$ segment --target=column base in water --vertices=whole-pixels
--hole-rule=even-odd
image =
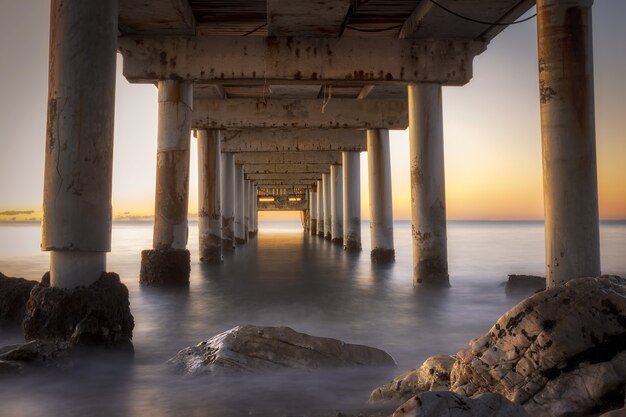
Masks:
[[[187,250],[156,250],[152,249],[142,251],[141,267],[140,274],[140,284],[145,285],[186,285],[189,283],[190,269],[190,252]]]
[[[414,267],[414,284],[417,285],[449,286],[450,287],[447,260],[440,258],[430,258],[428,259],[419,260]]]
[[[257,232],[251,231],[249,231],[249,239],[254,238],[257,234]]]
[[[207,247],[200,249],[200,262],[214,264],[218,264],[223,262],[222,247],[223,242],[221,237],[213,235],[209,235],[209,240],[211,244]]]
[[[246,243],[246,239],[242,238],[235,238],[235,244],[238,245],[242,245]]]
[[[317,236],[321,238],[324,238],[324,232],[322,231],[318,231]]]
[[[331,240],[333,244],[339,245],[343,245],[343,238],[335,238]]]
[[[344,241],[344,250],[347,251],[354,252],[361,251],[362,248],[360,239],[349,237],[348,238],[348,239]]]
[[[332,235],[331,233],[327,233],[324,237],[325,240],[327,240],[331,241],[332,239]]]
[[[312,219],[311,222],[312,222],[310,228],[311,235],[313,236],[317,235],[317,224],[316,219]]]
[[[395,249],[388,249],[376,248],[371,251],[371,261],[374,263],[380,263],[378,264],[387,263],[391,263],[395,261]]]

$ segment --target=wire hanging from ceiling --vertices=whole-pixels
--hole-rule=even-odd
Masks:
[[[526,18],[519,20],[511,22],[490,22],[472,18],[465,16],[450,9],[444,6],[435,0],[430,0],[433,4],[445,11],[453,15],[462,19],[476,23],[488,25],[493,26],[507,26],[522,23],[532,19],[538,15],[536,13]]]

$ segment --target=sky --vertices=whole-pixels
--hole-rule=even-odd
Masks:
[[[487,50],[474,60],[474,77],[465,87],[444,87],[443,98],[447,212],[449,219],[538,220],[543,218],[543,210],[536,21],[532,20],[508,28],[492,41]],[[47,86],[49,23],[49,0],[0,0],[3,12],[0,16],[0,202],[0,219],[40,217],[42,203]],[[600,216],[604,219],[626,219],[626,50],[626,0],[595,0],[593,14],[596,126]],[[114,216],[150,216],[153,212],[156,157],[157,91],[153,85],[130,85],[121,74],[121,58],[118,54],[113,193]],[[391,144],[394,219],[410,219],[409,144],[407,131],[391,131]],[[197,212],[197,172],[195,139],[191,141],[190,213]],[[362,217],[368,219],[367,156],[362,153],[361,164]],[[31,212],[19,215],[13,212]]]

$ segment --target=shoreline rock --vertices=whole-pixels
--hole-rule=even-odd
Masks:
[[[534,292],[541,291],[546,289],[546,278],[539,276],[529,275],[509,274],[508,279],[505,283],[505,290],[507,293],[520,292]]]
[[[39,284],[40,282],[28,280],[22,278],[8,277],[0,272],[0,325],[6,325],[20,327],[26,313],[26,307],[32,288]]]
[[[236,327],[213,337],[194,346],[180,351],[166,363],[176,372],[189,375],[237,373],[257,373],[287,370],[291,369],[302,370],[367,366],[396,366],[395,362],[391,356],[381,350],[371,347],[346,343],[336,339],[317,337],[298,332],[288,327],[262,327],[247,325]]]

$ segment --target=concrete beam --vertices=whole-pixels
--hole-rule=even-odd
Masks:
[[[271,174],[294,173],[330,173],[330,164],[259,164],[257,165],[245,165],[244,168],[245,173],[250,174]]]
[[[305,181],[307,180],[258,180],[254,182],[261,187],[275,187],[273,186],[279,187],[283,186],[296,187],[300,187],[304,188],[311,187],[315,182],[315,180]]]
[[[135,34],[148,35],[152,34],[185,35],[195,35],[195,29],[196,25],[193,12],[187,0],[151,0],[149,3],[144,0],[125,0],[119,2],[119,30],[124,34]]]
[[[311,173],[292,173],[290,174],[246,174],[246,178],[256,182],[263,180],[282,180],[305,181],[312,181],[321,180],[321,174]]]
[[[273,128],[279,127],[298,128],[350,128],[354,129],[371,128],[380,128],[404,130],[408,127],[407,101],[400,99],[383,99],[379,100],[331,99],[321,111],[325,101],[321,99],[277,99],[264,101],[260,100],[240,99],[217,100],[209,99],[194,100],[192,126],[196,128]]]
[[[268,36],[338,36],[341,31],[346,15],[351,4],[351,0],[316,0],[313,8],[311,3],[291,0],[267,0]]]
[[[366,131],[350,129],[245,129],[241,130],[229,130],[223,131],[222,152],[279,152],[302,151],[354,151],[359,152],[366,151]]]
[[[235,160],[237,164],[320,164],[340,164],[342,159],[341,152],[245,152],[235,154]]]
[[[119,48],[124,57],[123,73],[130,82],[151,83],[159,79],[183,79],[219,84],[234,81],[247,81],[257,84],[286,82],[319,82],[385,84],[416,82],[437,82],[447,85],[464,85],[472,78],[472,59],[486,49],[486,43],[478,41],[437,39],[408,39],[345,37],[341,38],[208,36],[186,37],[162,36],[124,36],[118,39]]]

